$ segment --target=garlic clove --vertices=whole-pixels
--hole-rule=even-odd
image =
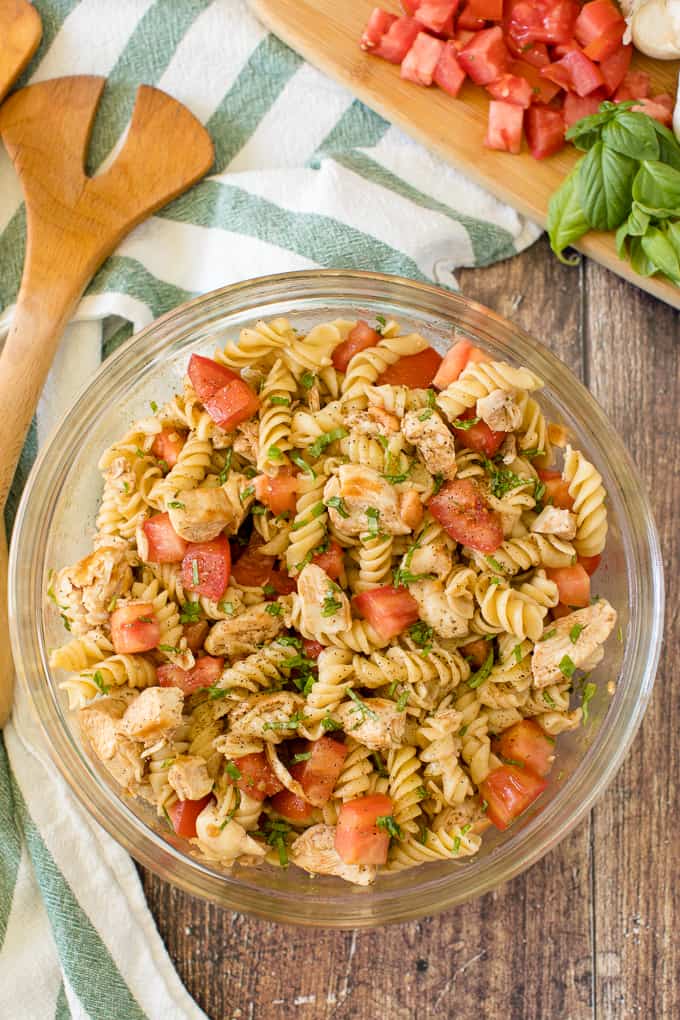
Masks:
[[[630,19],[630,25],[633,43],[638,50],[656,59],[668,60],[680,58],[680,0],[649,0],[636,8],[634,4]]]

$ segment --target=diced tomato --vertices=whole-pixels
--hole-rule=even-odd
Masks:
[[[288,512],[295,513],[298,484],[298,477],[280,469],[276,476],[260,475],[254,480],[255,494],[258,500],[266,506],[276,515]]]
[[[589,575],[581,564],[577,563],[569,567],[547,568],[546,573],[549,579],[555,582],[558,588],[560,602],[575,608],[582,608],[590,606],[591,584]]]
[[[547,781],[527,769],[509,765],[504,765],[491,771],[487,777],[479,786],[480,795],[488,804],[487,816],[498,829],[504,830],[535,801],[547,786]]]
[[[533,67],[539,69],[551,62],[547,47],[544,43],[531,42],[520,45],[514,40],[512,36],[505,35],[506,43],[512,55]]]
[[[217,425],[226,430],[232,430],[239,424],[251,418],[257,411],[260,405],[259,397],[243,379],[236,378],[219,390],[211,397],[204,401],[206,409]]]
[[[416,38],[401,65],[401,77],[427,87],[432,84],[433,75],[444,47],[444,42],[422,31]]]
[[[419,619],[418,604],[406,588],[395,588],[391,586],[384,586],[363,592],[353,597],[352,603],[357,612],[369,622],[381,639],[386,641],[396,636]]]
[[[488,148],[518,154],[521,148],[523,121],[523,109],[510,103],[493,100],[489,104],[488,125],[484,145]]]
[[[531,719],[524,719],[505,730],[493,741],[492,748],[498,756],[514,763],[519,763],[540,777],[544,777],[550,772],[555,756],[555,743],[543,730],[537,722]]]
[[[543,159],[559,151],[564,145],[564,119],[561,111],[549,109],[541,106],[533,106],[527,111],[526,126],[527,140],[531,154],[536,159]]]
[[[196,822],[198,817],[211,800],[210,794],[198,800],[176,800],[168,809],[168,813],[176,834],[189,839],[197,837]]]
[[[507,433],[500,431],[493,431],[484,421],[480,420],[467,428],[457,428],[453,425],[453,430],[459,444],[468,449],[483,453],[488,457],[493,457],[507,437]],[[468,421],[476,417],[474,407],[461,415],[460,421]]]
[[[335,838],[335,848],[344,862],[348,864],[375,865],[385,864],[387,858],[390,836],[386,830],[377,826],[377,818],[392,816],[393,804],[391,798],[383,794],[374,794],[346,802],[342,806],[339,813]]]
[[[264,752],[250,754],[234,759],[233,763],[240,773],[240,778],[231,780],[232,784],[237,786],[242,792],[255,799],[260,800],[273,796],[284,789],[283,785],[279,780],[271,768]]]
[[[592,96],[580,97],[570,92],[565,95],[563,110],[564,125],[567,129],[583,117],[592,115],[598,112],[601,101],[598,97]]]
[[[523,60],[515,60],[509,66],[509,70],[513,75],[524,78],[529,84],[531,91],[532,102],[548,104],[561,90],[560,86],[540,76],[539,69],[527,63]]]
[[[428,507],[431,513],[442,525],[447,533],[456,541],[484,553],[494,553],[503,542],[503,529],[500,513],[490,510],[479,489],[471,479],[455,479],[445,483],[441,490],[430,500]]]
[[[589,557],[583,556],[579,556],[578,559],[579,564],[582,565],[587,574],[591,577],[597,570],[601,562],[602,556],[599,554]]]
[[[274,599],[279,596],[283,595],[287,595],[297,591],[297,583],[295,579],[290,577],[286,571],[282,569],[276,569],[271,572],[268,583],[274,590],[274,594],[266,597],[269,599]]]
[[[324,645],[319,642],[309,639],[303,639],[303,651],[305,656],[310,659],[316,660],[324,649]]]
[[[395,64],[400,64],[408,52],[416,37],[422,29],[421,23],[414,18],[406,16],[401,16],[391,23],[388,29],[376,45],[370,50],[373,54]]]
[[[344,555],[342,547],[336,542],[332,541],[325,552],[319,553],[313,556],[312,562],[321,568],[332,580],[337,581],[342,573],[344,564]]]
[[[580,51],[572,50],[559,60],[541,69],[541,75],[556,83],[568,91],[572,91],[582,97],[587,95],[604,85],[604,79],[598,66]]]
[[[495,80],[504,72],[509,61],[510,56],[504,41],[502,30],[498,25],[488,29],[484,29],[476,34],[459,53],[458,60],[460,65],[473,81],[478,84],[485,85]]]
[[[391,14],[377,6],[371,14],[360,41],[360,47],[366,51],[371,51],[378,45],[391,26],[397,19],[396,15]]]
[[[160,625],[154,613],[153,604],[137,602],[128,604],[114,610],[110,618],[111,638],[116,654],[133,654],[150,650],[157,647],[161,634]]]
[[[173,429],[164,429],[155,436],[150,452],[159,459],[165,461],[169,468],[175,467],[180,453],[186,441],[186,435]]]
[[[563,44],[552,46],[550,52],[551,52],[552,62],[559,60],[569,52],[576,50],[580,50],[580,48],[574,40],[570,40]]]
[[[240,378],[239,374],[224,366],[219,364],[213,359],[194,354],[190,358],[188,369],[188,374],[192,385],[198,396],[203,402],[232,381]]]
[[[596,62],[601,62],[609,58],[620,50],[625,29],[625,24],[622,20],[621,24],[613,26],[597,39],[584,48],[584,54],[590,59]]]
[[[579,5],[573,0],[510,0],[506,17],[506,29],[508,34],[520,46],[530,43],[560,44],[567,42],[572,38],[574,25],[579,11]]]
[[[313,813],[313,806],[308,802],[302,798],[297,796],[288,790],[286,788],[271,798],[271,806],[276,813],[290,822],[294,824],[299,824],[307,822],[311,817]]]
[[[599,38],[610,29],[615,26],[621,26],[622,32],[625,25],[624,20],[618,9],[608,0],[593,0],[583,6],[574,24],[574,35],[579,44],[585,47]]]
[[[483,638],[481,638],[462,646],[460,650],[464,657],[470,659],[472,664],[477,668],[483,666],[489,654],[490,644]]]
[[[438,370],[433,379],[433,386],[439,389],[443,389],[458,378],[468,363],[470,353],[473,347],[472,343],[467,339],[460,339],[446,353]]]
[[[206,656],[198,657],[193,668],[189,670],[182,669],[172,664],[164,664],[157,669],[157,677],[160,686],[174,686],[180,688],[187,696],[202,688],[209,687],[216,683],[223,671],[224,661],[221,657]]]
[[[356,325],[349,333],[347,339],[335,348],[332,355],[332,363],[337,371],[346,372],[349,363],[356,354],[364,350],[379,345],[381,337],[365,320],[359,320]]]
[[[228,585],[231,567],[231,556],[229,543],[226,537],[222,535],[212,541],[199,543],[190,543],[182,561],[182,583],[185,589],[213,599],[219,600],[224,594]]]
[[[622,45],[611,55],[600,63],[600,71],[604,79],[606,92],[609,97],[614,94],[625,80],[629,69],[632,57],[632,45]]]
[[[637,104],[631,108],[631,112],[637,112],[644,113],[668,127],[672,125],[672,110],[669,108],[664,96],[659,95],[651,99],[647,98],[639,100]],[[659,98],[664,101],[658,102]]]
[[[648,98],[651,81],[648,73],[641,71],[627,71],[615,93],[615,101],[620,102],[635,99]],[[630,52],[633,47],[624,47]],[[601,69],[604,76],[605,70],[604,65]]]
[[[168,512],[157,514],[143,522],[143,531],[148,544],[148,552],[147,561],[153,563],[167,563],[180,562],[185,554],[188,545],[187,541],[177,534],[172,526]]]
[[[193,652],[199,651],[202,647],[209,628],[208,620],[197,620],[196,622],[183,625],[183,636],[186,641],[188,648]]]
[[[377,380],[377,384],[404,385],[413,388],[426,388],[430,386],[439,369],[442,362],[442,357],[434,348],[428,347],[417,354],[403,357],[385,370]]]
[[[459,5],[460,0],[421,0],[417,5],[416,15],[419,22],[432,32],[438,35],[453,31],[453,20]]]
[[[460,65],[457,58],[457,48],[453,40],[445,43],[433,75],[433,82],[453,97],[458,95],[466,77],[465,72]]]
[[[251,545],[235,561],[232,568],[231,575],[236,582],[245,587],[262,587],[268,583],[274,567],[275,557],[269,555],[261,554],[256,547]]]
[[[295,766],[295,775],[309,800],[314,806],[322,806],[327,803],[331,796],[336,783],[342,771],[343,765],[348,753],[347,745],[328,736],[323,736],[319,739],[308,743],[303,753],[311,752],[311,757]]]
[[[545,484],[545,494],[543,502],[559,508],[572,510],[574,503],[573,499],[569,493],[569,483],[561,477],[560,472],[548,469],[541,469],[537,469],[539,477]]]
[[[456,32],[452,41],[457,52],[459,53],[475,35],[474,31],[462,28],[458,24]]]
[[[476,17],[484,21],[501,21],[503,17],[503,0],[467,0],[465,11],[472,17]]]
[[[668,93],[659,93],[651,97],[651,100],[656,104],[665,108],[671,113],[673,112],[675,102],[674,98]]]
[[[466,6],[461,12],[457,19],[457,29],[469,31],[476,33],[486,28],[486,24],[484,19],[480,18]]]
[[[506,72],[495,81],[488,84],[486,88],[490,95],[496,100],[508,102],[526,109],[530,106],[532,99],[532,89],[526,78],[517,76]]]
[[[560,619],[571,614],[574,611],[571,607],[559,602],[556,606],[551,608],[550,613],[552,619]]]

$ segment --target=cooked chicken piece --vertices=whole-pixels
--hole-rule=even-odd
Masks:
[[[340,587],[330,579],[323,569],[314,564],[307,564],[298,576],[298,592],[302,613],[302,631],[311,634],[327,633],[332,634],[344,632],[351,627],[351,612],[349,600]]]
[[[512,432],[521,426],[522,419],[522,412],[516,401],[515,392],[497,389],[477,400],[476,413],[493,431]]]
[[[335,826],[316,824],[309,828],[297,838],[290,848],[289,855],[291,861],[311,874],[320,874],[336,876],[357,885],[369,885],[375,881],[377,869],[374,865],[349,865],[342,860],[335,848]]]
[[[257,420],[251,420],[243,423],[237,427],[237,434],[234,439],[233,446],[234,451],[253,464],[257,464],[258,452],[258,446],[259,424]]]
[[[121,731],[133,739],[148,742],[157,740],[163,735],[177,728],[182,721],[183,693],[178,687],[150,687],[143,690],[131,703],[126,710],[121,723]]]
[[[361,699],[361,705],[351,699],[342,703],[334,712],[334,717],[340,721],[345,732],[358,742],[374,750],[387,750],[401,745],[404,741],[406,722],[406,711],[399,712],[394,701],[384,698],[374,697]]]
[[[243,516],[242,507],[236,491],[237,502],[233,503],[225,487],[202,487],[182,492],[175,501],[168,503],[168,511],[173,530],[188,542],[207,542],[215,538],[226,528],[232,535],[237,530]]]
[[[120,723],[130,699],[122,696],[100,698],[78,711],[79,727],[95,753],[116,781],[124,788],[131,792],[135,790],[143,775],[143,764],[138,746],[119,732]]]
[[[565,540],[572,540],[576,534],[577,519],[575,514],[568,510],[552,506],[548,506],[543,509],[530,526],[531,532],[552,535]]]
[[[342,502],[342,514],[331,504],[328,509],[331,520],[342,534],[355,535],[367,532],[377,532],[399,535],[409,534],[410,530],[400,516],[397,490],[374,469],[353,464],[344,464],[339,467],[337,475],[328,480],[324,489],[324,501],[328,507],[329,501],[339,498]]]
[[[408,490],[401,493],[400,504],[400,516],[405,525],[411,530],[415,531],[421,525],[424,514],[424,507],[421,499],[418,493],[413,490]]]
[[[231,732],[246,737],[255,737],[275,744],[295,734],[299,723],[302,724],[305,701],[300,695],[287,691],[251,695],[240,702],[232,709],[229,720]]]
[[[413,574],[431,574],[438,578],[442,579],[449,574],[453,565],[453,557],[445,537],[441,535],[433,541],[423,545],[406,554],[402,560],[401,569],[408,570]]]
[[[130,590],[133,579],[131,566],[136,562],[136,556],[125,541],[113,538],[72,566],[63,568],[57,575],[54,585],[55,601],[70,622],[73,635],[84,636],[90,629],[108,623],[112,601],[127,594]]]
[[[473,615],[474,609],[473,594],[468,592],[455,598],[447,598],[443,583],[438,579],[426,579],[409,584],[409,591],[418,604],[420,618],[442,638],[451,638],[465,635],[469,629],[469,621]]]
[[[497,456],[504,465],[510,465],[517,459],[517,440],[515,435],[510,432],[503,441],[499,449]]]
[[[197,836],[194,842],[207,857],[223,864],[230,864],[243,855],[262,857],[266,856],[266,847],[254,840],[239,823],[232,819],[225,827],[219,817],[216,806],[212,801],[201,811],[196,820],[196,830]]]
[[[239,615],[214,624],[205,640],[205,650],[210,655],[234,658],[250,654],[258,650],[259,646],[270,643],[284,627],[283,615],[274,616],[267,612],[265,604],[258,604],[248,608]]]
[[[375,423],[378,433],[386,436],[400,431],[400,420],[396,415],[378,406],[371,406],[366,413]]]
[[[168,781],[180,800],[198,800],[210,793],[213,786],[213,780],[209,774],[204,759],[194,755],[184,755],[177,757],[168,770]]]
[[[455,444],[453,435],[438,412],[430,408],[408,412],[402,420],[402,431],[407,440],[415,445],[429,471],[433,474],[440,474],[446,479],[454,479],[457,470]]]
[[[617,617],[616,610],[604,599],[600,599],[592,605],[574,612],[565,617],[551,622],[549,626],[550,631],[557,631],[553,637],[540,641],[535,645],[532,657],[533,686],[539,689],[565,678],[560,666],[566,656],[576,668],[584,669],[593,661],[593,656],[608,638],[614,627]],[[575,627],[582,627],[574,641],[572,638]]]

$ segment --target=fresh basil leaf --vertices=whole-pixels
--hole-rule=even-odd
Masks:
[[[631,235],[638,236],[644,235],[649,226],[651,217],[648,210],[643,208],[634,201],[628,219],[628,231]]]
[[[603,103],[597,113],[582,118],[571,126],[567,131],[565,136],[567,140],[572,141],[577,148],[587,151],[600,139],[603,129],[612,119],[618,111],[616,104],[608,103]]]
[[[628,254],[627,245],[627,240],[630,235],[629,228],[629,220],[626,220],[621,224],[616,233],[616,244],[617,254],[620,259],[625,260]]]
[[[667,224],[666,229],[667,236],[675,251],[680,259],[680,221],[676,220]]]
[[[672,132],[664,125],[652,118],[652,125],[658,137],[659,149],[659,161],[668,165],[680,171],[680,145]]]
[[[666,219],[676,217],[679,211],[678,208],[669,208],[655,207],[638,202],[634,203],[641,211],[649,215],[650,218],[657,219]]]
[[[647,277],[653,275],[657,270],[656,266],[647,256],[642,247],[642,239],[638,237],[631,237],[629,244],[629,256],[630,262],[634,270],[640,275]]]
[[[593,228],[603,230],[612,230],[618,227],[627,215],[631,205],[631,190],[638,165],[636,161],[609,148],[599,140],[583,159],[579,166],[578,181],[578,191],[584,214]]]
[[[642,162],[633,184],[633,198],[644,206],[659,210],[680,208],[680,171],[659,161],[646,161]]]
[[[625,112],[606,123],[602,131],[602,140],[605,145],[626,156],[639,160],[659,160],[659,142],[650,117],[644,114],[629,112]]]
[[[674,247],[665,232],[655,227],[650,227],[646,234],[641,239],[642,250],[649,260],[660,271],[676,283],[680,283],[680,264]]]
[[[549,203],[547,224],[552,250],[563,263],[573,265],[578,262],[578,255],[568,259],[562,255],[563,250],[582,236],[589,228],[589,224],[582,210],[578,194],[577,177],[579,163],[565,180],[559,189],[552,195]]]

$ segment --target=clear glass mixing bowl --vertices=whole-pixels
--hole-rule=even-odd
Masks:
[[[658,540],[649,504],[633,465],[618,436],[591,395],[547,349],[504,319],[464,297],[421,284],[373,273],[316,271],[277,275],[233,285],[198,298],[164,316],[129,341],[108,360],[59,425],[37,460],[19,510],[10,562],[10,607],[13,651],[20,681],[28,690],[55,764],[73,791],[102,826],[142,864],[170,882],[221,905],[274,920],[333,927],[371,926],[431,914],[483,893],[521,872],[557,844],[586,814],[616,772],[642,719],[652,688],[662,638],[663,576]],[[566,424],[572,441],[599,467],[608,493],[610,528],[604,563],[596,576],[596,590],[617,608],[624,641],[610,639],[604,661],[592,678],[598,684],[587,727],[558,739],[558,754],[547,793],[507,832],[487,831],[479,856],[459,862],[441,862],[382,877],[367,890],[327,877],[312,879],[299,869],[237,869],[229,876],[189,855],[185,841],[175,838],[148,805],[120,795],[83,749],[74,720],[48,666],[48,651],[65,638],[58,614],[44,598],[48,570],[76,560],[88,551],[101,485],[96,465],[100,452],[122,434],[133,419],[148,414],[149,401],[168,399],[179,385],[191,352],[206,353],[253,321],[286,315],[299,330],[335,317],[374,319],[377,312],[398,319],[405,331],[420,331],[442,350],[448,346],[454,326],[503,359],[528,366],[546,381],[541,400],[551,419]]]

